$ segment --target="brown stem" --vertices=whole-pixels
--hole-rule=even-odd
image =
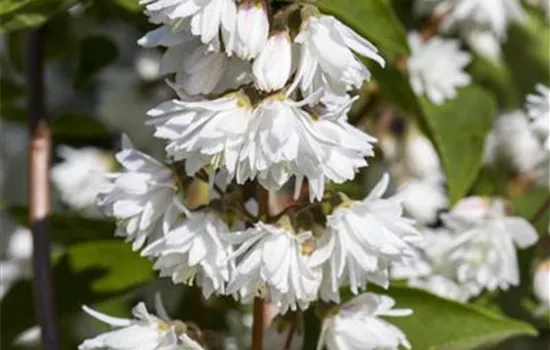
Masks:
[[[50,228],[49,223],[51,192],[49,177],[49,169],[51,158],[51,133],[49,120],[45,113],[44,102],[43,61],[43,42],[44,28],[40,28],[29,31],[26,46],[26,74],[28,94],[29,161],[28,165],[29,203],[29,210],[30,226],[33,237],[33,257],[32,261],[35,311],[41,328],[42,343],[45,350],[56,350],[60,348],[59,335],[56,322],[51,268],[50,263]]]
[[[285,343],[284,348],[284,350],[289,350],[291,346],[294,334],[296,332],[298,320],[298,312],[293,312],[290,326]]]
[[[263,299],[257,297],[254,299],[253,310],[253,320],[252,343],[252,350],[262,350],[263,337],[264,327],[265,309],[265,305]]]
[[[546,199],[546,200],[535,214],[531,220],[531,222],[533,225],[537,223],[544,215],[550,208],[550,197]]]
[[[423,41],[427,41],[437,34],[438,30],[439,27],[441,23],[446,16],[448,12],[443,12],[445,13],[435,13],[431,15],[426,26],[424,27],[420,33],[420,37],[421,37]]]
[[[254,299],[253,312],[253,320],[252,343],[252,350],[262,350],[263,336],[264,329],[267,325],[266,319],[266,306],[263,299],[257,297]],[[269,215],[269,193],[261,184],[257,183],[256,186],[256,198],[258,202],[259,210],[259,219],[264,221],[268,219]]]

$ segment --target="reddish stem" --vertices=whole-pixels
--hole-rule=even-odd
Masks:
[[[60,349],[59,335],[55,316],[54,297],[50,259],[50,227],[49,222],[51,195],[49,172],[51,157],[51,136],[50,123],[44,109],[43,55],[43,44],[44,28],[29,30],[26,46],[26,74],[28,94],[29,161],[28,165],[29,203],[29,222],[33,238],[33,257],[32,262],[35,310],[41,330],[43,349],[52,350]]]

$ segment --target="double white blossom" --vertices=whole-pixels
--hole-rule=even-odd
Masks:
[[[52,180],[61,195],[62,200],[74,209],[89,215],[94,216],[98,214],[95,204],[97,194],[109,184],[105,175],[113,169],[114,163],[110,156],[105,152],[93,147],[88,147],[77,149],[66,146],[58,146],[57,153],[64,161],[57,164],[52,168],[51,173]]]
[[[391,264],[415,255],[414,246],[421,238],[413,225],[413,221],[403,217],[401,204],[396,197],[384,199],[382,197],[389,185],[389,176],[386,174],[363,201],[346,201],[327,218],[327,228],[335,246],[334,250],[325,266],[323,280],[323,285],[320,291],[321,299],[339,301],[339,287],[343,284],[348,284],[355,295],[366,286],[367,281],[387,287],[389,282],[388,275],[388,269]]]
[[[443,228],[432,230],[425,229],[422,233],[423,241],[419,247],[417,256],[407,261],[395,264],[392,269],[392,277],[398,279],[406,278],[410,286],[425,289],[441,297],[464,302],[478,295],[484,290],[506,289],[519,284],[519,274],[516,249],[529,247],[536,242],[538,238],[536,231],[525,219],[518,217],[506,216],[502,200],[477,197],[467,197],[459,202],[450,213],[442,214]]]
[[[427,229],[423,229],[422,234],[423,239],[418,248],[416,256],[393,264],[391,271],[391,275],[393,279],[406,279],[408,285],[412,287],[426,290],[435,295],[444,298],[464,303],[473,296],[467,284],[458,282],[456,278],[456,266],[448,262],[447,255],[447,248],[452,245],[456,235],[446,228],[440,228],[435,230]]]
[[[542,84],[536,84],[536,93],[528,95],[526,99],[527,100],[526,104],[527,114],[531,121],[531,126],[533,131],[544,143],[546,149],[550,151],[550,141],[549,137],[550,129],[550,88]]]
[[[292,177],[296,176],[298,189],[304,177],[309,180],[310,196],[311,200],[322,198],[325,181],[330,180],[339,183],[353,178],[357,169],[367,165],[364,157],[373,155],[372,143],[376,140],[353,127],[345,119],[344,112],[348,106],[335,111],[326,111],[317,116],[311,115],[300,107],[308,101],[297,103],[280,93],[267,97],[254,107],[245,92],[239,91],[214,100],[195,101],[189,102],[174,100],[163,103],[149,112],[156,129],[155,136],[170,140],[165,151],[176,160],[186,160],[186,173],[192,176],[201,168],[207,165],[228,172],[228,182],[235,178],[240,185],[248,180],[258,179],[266,188],[277,190]]]
[[[537,138],[533,133],[526,116],[522,111],[516,110],[499,116],[495,122],[492,130],[487,136],[485,146],[484,162],[491,165],[497,165],[502,166],[516,172],[523,173],[533,171],[541,165],[547,153],[543,148]]]
[[[229,57],[223,52],[219,52],[219,45],[213,44],[205,45],[197,38],[187,31],[183,30],[175,33],[167,26],[163,26],[151,31],[137,42],[141,45],[148,48],[160,46],[167,48],[160,61],[159,74],[163,75],[175,73],[175,86],[191,96],[201,94],[220,93],[231,88],[248,83],[252,80],[249,66],[243,61],[236,57]]]
[[[321,264],[327,260],[332,250],[332,246],[322,239],[316,239],[310,231],[297,232],[286,222],[281,226],[272,225],[259,222],[253,227],[247,230],[232,233],[226,238],[233,244],[238,245],[232,257],[237,261],[236,273],[227,288],[227,294],[238,293],[242,302],[251,302],[255,296],[260,296],[272,302],[277,308],[282,315],[289,309],[294,310],[307,308],[309,303],[317,299],[317,294],[321,280]]]
[[[429,180],[419,180],[413,179],[399,187],[398,195],[402,200],[402,204],[405,211],[410,217],[414,218],[417,223],[424,225],[428,225],[435,224],[440,213],[449,207],[449,201],[442,185],[436,182]]]
[[[387,321],[384,317],[401,317],[410,315],[413,311],[409,309],[394,309],[395,302],[391,297],[372,293],[365,293],[338,307],[335,313],[327,317],[323,323],[321,335],[318,343],[317,350],[321,350],[325,346],[330,350],[352,350],[356,349],[367,350],[376,350],[380,349],[397,350],[403,346],[410,350],[411,346],[405,334],[397,327]]]
[[[379,55],[376,47],[351,29],[333,17],[325,15],[316,16],[312,15],[304,19],[299,33],[293,41],[299,46],[299,57],[294,86],[298,85],[305,96],[309,95],[321,89],[340,95],[353,88],[360,88],[365,80],[370,80],[370,72],[355,54],[356,53],[372,60],[384,67],[385,60]]]
[[[133,310],[133,319],[118,318],[106,315],[85,306],[83,307],[84,311],[93,317],[115,328],[115,330],[101,334],[94,338],[86,340],[79,346],[78,350],[125,350],[132,349],[155,350],[203,350],[202,346],[192,339],[186,333],[186,325],[179,321],[173,321],[169,320],[164,309],[156,310],[164,315],[160,318],[149,313],[143,303],[139,303]]]
[[[167,24],[176,29],[189,25],[192,34],[199,37],[203,43],[208,44],[218,40],[220,29],[225,36],[232,36],[236,29],[236,23],[237,17],[235,0],[207,0],[203,1],[189,0],[140,0],[140,4],[144,5],[152,23],[163,24]]]
[[[183,283],[191,285],[195,282],[201,289],[203,294],[207,299],[212,293],[223,294],[225,290],[225,284],[229,279],[232,266],[228,263],[228,257],[232,251],[230,245],[221,237],[230,231],[226,224],[212,212],[191,212],[177,202],[177,207],[184,211],[185,217],[176,218],[172,227],[162,238],[152,243],[142,251],[142,255],[157,258],[154,269],[159,270],[161,277],[170,276],[174,283]]]
[[[165,215],[173,209],[177,189],[174,179],[174,175],[171,169],[149,156],[133,148],[129,140],[123,137],[123,150],[116,154],[116,158],[125,171],[110,174],[108,177],[111,183],[98,194],[98,204],[105,214],[117,220],[117,228],[115,235],[124,237],[133,242],[132,246],[134,250],[140,249],[148,238],[157,236],[170,225]]]
[[[414,125],[408,124],[404,134],[393,135],[390,131],[383,135],[380,142],[380,146],[384,154],[384,159],[388,163],[393,179],[396,183],[399,196],[406,214],[416,220],[417,224],[426,225],[435,224],[439,213],[448,207],[448,199],[444,187],[444,177],[437,151],[429,139],[421,134]]]
[[[480,197],[470,197],[460,201],[451,212],[443,216],[444,223],[457,233],[456,238],[448,244],[443,253],[449,264],[454,266],[458,282],[467,286],[473,296],[484,290],[507,289],[511,286],[519,285],[519,272],[517,261],[516,248],[525,248],[531,246],[538,240],[538,236],[531,224],[521,217],[506,216],[503,202],[497,199],[491,201]]]
[[[468,86],[471,82],[471,77],[464,70],[471,60],[471,56],[466,52],[460,50],[460,43],[456,40],[449,40],[436,36],[424,42],[418,33],[413,32],[409,34],[408,41],[411,51],[411,55],[408,60],[408,68],[412,87],[417,95],[426,95],[430,101],[436,104],[441,104],[448,99],[453,99],[457,93],[457,88]]]

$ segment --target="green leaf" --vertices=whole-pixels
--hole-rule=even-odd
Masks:
[[[115,225],[112,220],[104,219],[93,219],[85,218],[74,213],[64,212],[51,214],[49,219],[52,231],[52,238],[54,242],[66,245],[87,241],[107,239],[111,237],[115,229]],[[22,226],[28,226],[29,221],[28,216],[28,208],[24,207],[12,207],[7,209],[14,219]]]
[[[477,86],[472,85],[466,88],[461,89],[455,99],[451,100],[440,106],[434,105],[424,98],[420,99],[424,113],[422,123],[427,127],[429,134],[439,153],[446,176],[451,204],[457,201],[466,194],[476,179],[481,168],[485,136],[490,129],[496,112],[496,106],[492,96]]]
[[[521,335],[535,336],[538,332],[530,325],[474,306],[461,304],[437,297],[425,291],[403,287],[393,287],[383,293],[392,296],[397,301],[397,307],[413,309],[413,315],[405,317],[392,317],[387,320],[404,330],[414,349],[431,350],[467,350],[498,343],[508,338]]]
[[[74,272],[81,273],[91,269],[103,271],[102,275],[91,282],[91,291],[98,293],[111,293],[114,291],[122,291],[142,283],[154,277],[155,273],[152,267],[152,263],[147,259],[140,257],[139,253],[132,251],[130,244],[120,241],[107,240],[88,243],[83,243],[71,246],[66,255]]]
[[[84,144],[84,145],[92,143],[97,144],[98,141],[110,141],[112,137],[108,129],[98,120],[77,112],[65,112],[55,118],[52,124],[52,130],[55,141],[67,144]]]
[[[532,188],[525,192],[519,193],[510,193],[509,198],[512,204],[514,214],[522,217],[529,221],[531,221],[541,236],[547,236],[550,219],[550,212],[548,204],[550,200],[550,194],[547,187],[540,186]]]
[[[149,261],[140,257],[138,253],[131,251],[130,245],[121,241],[106,240],[104,241],[79,244],[71,247],[53,259],[53,270],[57,318],[61,319],[81,311],[82,304],[91,304],[103,301],[126,293],[132,288],[152,280],[155,274]],[[10,322],[0,322],[0,342],[3,348],[12,348],[11,344],[17,335],[36,324],[32,301],[33,299],[31,281],[21,281],[14,285],[0,303],[0,314],[5,315],[10,315]]]
[[[79,58],[73,84],[76,89],[80,89],[97,73],[106,66],[116,60],[118,56],[118,50],[116,45],[109,39],[103,36],[91,36],[82,40],[79,45]]]
[[[143,9],[144,8],[140,5],[138,0],[115,0],[114,2],[119,6],[129,11],[136,12],[137,12]]]
[[[508,39],[502,46],[505,61],[509,68],[514,79],[515,84],[519,90],[522,96],[533,92],[535,84],[540,83],[550,85],[550,51],[550,28],[541,17],[534,11],[530,11],[528,18],[525,24],[516,23],[512,24],[508,34]]]
[[[502,63],[492,61],[481,56],[478,56],[473,60],[468,69],[475,83],[493,92],[497,98],[499,106],[509,110],[521,107],[523,103],[523,97],[519,92],[508,67]]]
[[[384,99],[398,107],[402,112],[416,117],[420,119],[423,117],[423,112],[421,108],[420,103],[409,82],[407,73],[401,71],[394,65],[390,63],[384,68],[380,67],[375,64],[369,63],[368,65],[378,85],[380,92]]]
[[[304,313],[304,322],[303,320],[304,328],[304,341],[302,349],[305,350],[316,349],[317,344],[319,336],[321,332],[321,323],[315,312],[313,307],[309,307]]]
[[[67,9],[78,0],[3,0],[0,4],[0,32],[5,32],[35,27],[42,25],[54,15]]]
[[[319,0],[314,3],[322,12],[333,15],[359,33],[359,34],[373,42],[379,49],[383,57],[393,62],[409,53],[405,30],[399,21],[388,1],[378,0]]]

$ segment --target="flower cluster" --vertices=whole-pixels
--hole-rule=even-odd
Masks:
[[[409,34],[408,40],[411,51],[411,55],[408,61],[408,66],[411,85],[414,91],[418,95],[426,95],[429,100],[435,104],[442,104],[445,100],[454,98],[457,94],[457,88],[468,86],[471,82],[471,78],[464,70],[465,66],[471,61],[471,54],[460,50],[459,41],[455,40],[445,39],[436,36],[426,41],[422,40],[421,36],[414,32]]]
[[[365,157],[372,156],[375,139],[351,126],[345,117],[354,99],[349,95],[370,77],[370,73],[355,53],[371,59],[383,65],[384,61],[373,45],[331,16],[322,15],[312,6],[290,7],[273,15],[270,21],[263,1],[243,1],[238,6],[232,1],[224,1],[223,5],[215,1],[204,1],[204,6],[185,1],[147,1],[147,10],[153,22],[163,25],[141,38],[140,44],[149,47],[168,46],[161,63],[161,72],[174,74],[173,86],[181,98],[162,103],[149,112],[158,137],[167,140],[166,153],[175,161],[185,161],[186,175],[193,176],[206,165],[227,174],[226,179],[242,184],[249,180],[257,180],[268,189],[275,191],[294,177],[298,189],[304,179],[308,180],[311,200],[322,198],[326,181],[342,182],[353,179],[355,172],[366,165]],[[289,15],[300,14],[301,22],[297,29],[289,26]],[[213,7],[224,9],[222,15],[202,21],[203,16],[210,15]]]
[[[427,289],[440,296],[464,302],[486,290],[493,291],[497,289],[505,290],[519,284],[519,271],[516,250],[526,248],[536,243],[539,236],[529,222],[520,217],[508,216],[503,200],[478,197],[467,197],[459,202],[449,213],[441,215],[445,226],[438,230],[425,232],[425,240],[417,259],[394,267],[393,276],[397,278],[409,278],[410,285]]]

